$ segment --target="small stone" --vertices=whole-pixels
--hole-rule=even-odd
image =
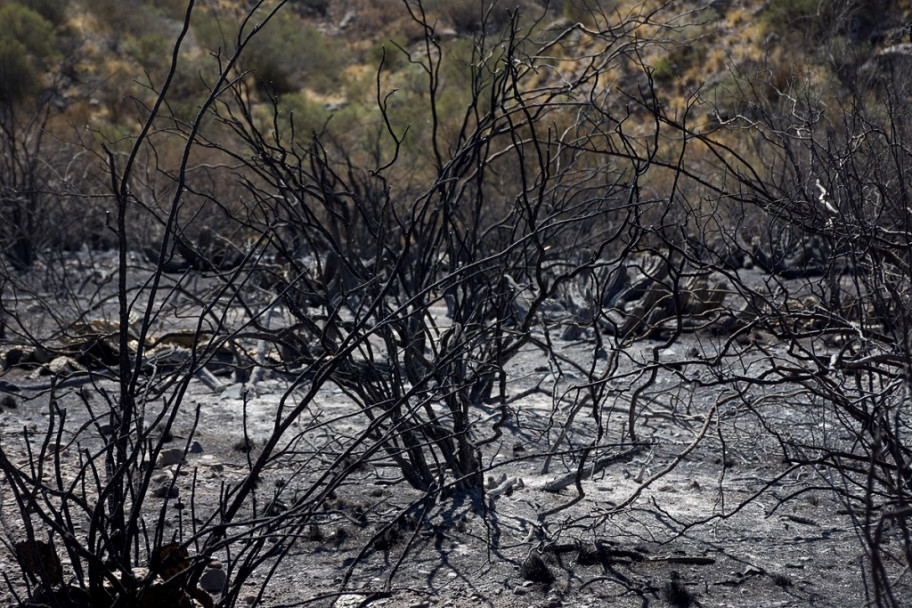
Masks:
[[[203,452],[203,448],[199,441],[193,441],[190,447],[189,452],[195,454],[199,454]]]
[[[63,356],[52,359],[48,364],[48,368],[52,375],[70,375],[80,370],[81,366],[74,360],[69,357]]]
[[[12,348],[5,353],[5,367],[8,368],[13,367],[20,364],[25,358],[25,351],[21,348]]]
[[[223,400],[227,399],[238,400],[242,398],[244,390],[244,385],[241,383],[237,383],[227,387],[222,391],[219,398]]]
[[[735,573],[740,577],[745,577],[759,575],[764,574],[763,570],[760,569],[752,565],[748,565],[745,570],[739,573]]]
[[[14,409],[18,407],[18,403],[12,395],[8,395],[8,394],[3,397],[1,402],[2,406],[7,408]]]
[[[173,465],[181,463],[183,461],[184,451],[178,448],[172,448],[170,449],[162,450],[159,455],[157,466],[159,468]]]
[[[528,589],[524,587],[520,586],[518,586],[513,588],[513,594],[519,596],[524,595],[528,593]]]
[[[214,594],[221,594],[225,588],[227,583],[227,575],[223,569],[207,569],[200,578],[199,585],[204,590]]]
[[[368,596],[361,594],[342,594],[333,605],[333,608],[357,608],[361,606],[368,597]]]
[[[160,498],[175,498],[179,495],[179,491],[177,487],[169,483],[167,483],[156,487],[153,491],[153,496]]]

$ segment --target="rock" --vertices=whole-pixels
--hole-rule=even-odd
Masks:
[[[242,383],[237,383],[224,388],[220,395],[220,399],[226,399],[239,400],[243,398],[245,391],[245,385]]]
[[[565,327],[561,335],[561,340],[571,342],[581,340],[585,335],[585,328],[577,323],[568,323]]]
[[[73,359],[67,356],[60,356],[53,359],[47,364],[48,368],[52,375],[69,375],[82,370],[82,367]]]
[[[158,486],[154,489],[152,493],[154,497],[159,498],[176,498],[179,494],[178,488],[170,483],[166,483]]]
[[[199,581],[199,586],[206,591],[215,594],[221,594],[224,590],[227,584],[227,575],[223,569],[219,568],[209,568],[204,572]]]
[[[189,453],[196,454],[202,453],[203,452],[203,448],[201,444],[197,441],[193,441],[190,446]]]
[[[368,597],[368,596],[361,594],[342,594],[333,605],[333,608],[356,608],[361,606]]]
[[[184,454],[184,450],[179,448],[172,448],[170,449],[162,450],[159,455],[156,467],[160,468],[175,465],[181,463],[183,460]]]
[[[4,369],[8,369],[22,363],[25,358],[25,352],[22,348],[14,347],[5,352]]]

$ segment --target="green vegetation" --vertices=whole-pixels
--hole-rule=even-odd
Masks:
[[[761,22],[767,34],[776,34],[788,38],[790,43],[799,45],[805,43],[820,44],[837,35],[847,35],[857,42],[864,42],[873,31],[882,26],[883,19],[890,14],[890,8],[899,8],[883,0],[770,0],[761,14]]]
[[[56,27],[61,25],[64,21],[66,16],[66,8],[67,4],[66,0],[28,0],[27,5],[30,9],[37,13]]]
[[[263,87],[280,93],[300,90],[305,87],[323,93],[332,92],[340,83],[340,72],[347,64],[346,47],[320,34],[314,27],[304,27],[290,18],[280,16],[267,25],[263,36],[257,37],[249,50],[247,61],[254,76]]]
[[[0,7],[0,23],[5,24],[0,32],[0,94],[7,102],[20,100],[38,90],[42,72],[55,55],[55,42],[54,25],[39,13],[18,3],[10,3]]]
[[[350,62],[347,45],[322,34],[315,28],[304,23],[293,13],[284,11],[275,15],[264,25],[261,33],[252,40],[244,55],[242,69],[247,70],[261,90],[280,95],[307,88],[322,93],[332,92],[340,84],[340,73]],[[219,51],[231,53],[236,47],[238,36],[238,23],[214,11],[202,11],[203,18],[195,22],[194,31],[210,54]]]
[[[35,92],[37,73],[28,55],[26,47],[19,41],[7,36],[0,36],[0,101],[6,102],[17,101]]]
[[[562,12],[563,17],[572,21],[591,25],[597,21],[596,15],[600,13],[605,14],[610,14],[615,11],[620,3],[614,0],[605,1],[595,0],[564,0],[562,3],[563,7]]]
[[[661,9],[658,2],[568,0],[550,4],[537,0],[510,4],[488,2],[428,0],[423,7],[436,35],[429,64],[422,29],[400,0],[343,0],[337,3],[309,0],[291,3],[266,21],[273,3],[264,3],[246,23],[242,2],[197,3],[179,59],[165,114],[184,123],[195,117],[220,68],[235,50],[242,24],[246,34],[259,24],[265,24],[241,57],[233,76],[242,80],[254,114],[269,123],[273,103],[278,105],[277,137],[285,139],[294,131],[296,145],[306,145],[316,131],[356,154],[380,160],[393,153],[396,138],[403,138],[398,152],[412,163],[409,177],[434,170],[430,148],[451,149],[465,136],[466,111],[477,94],[483,107],[491,86],[508,69],[528,72],[522,86],[545,87],[570,79],[604,51],[592,33],[610,30],[621,22],[639,42],[635,53],[627,52],[599,76],[607,88],[635,81],[640,59],[652,68],[658,101],[669,115],[687,110],[696,122],[712,129],[718,118],[749,112],[754,105],[784,103],[780,95],[813,91],[822,103],[836,103],[857,84],[858,74],[890,40],[876,41],[871,33],[896,31],[911,3],[806,0],[734,3],[680,5],[677,11]],[[6,26],[0,36],[0,90],[6,101],[21,101],[54,84],[61,137],[69,124],[84,124],[93,133],[128,133],[145,114],[168,73],[173,44],[186,8],[184,0],[106,0],[14,2],[0,2],[0,19]],[[521,41],[508,61],[499,47],[482,45],[483,37],[505,31],[513,8],[518,8],[515,29]],[[589,32],[573,31],[541,57],[526,56],[531,42],[571,26],[580,22]],[[436,130],[428,129],[433,111],[425,102],[428,70],[434,71],[438,97],[434,106]],[[563,116],[552,115],[553,127],[573,124],[576,100],[569,90]],[[650,117],[633,113],[624,124],[648,130]],[[390,134],[377,113],[378,92],[388,111]],[[208,136],[220,137],[218,121],[207,121]],[[727,133],[729,139],[750,137],[748,133]],[[98,139],[87,138],[96,151]]]
[[[797,33],[803,32],[820,34],[823,30],[822,23],[827,6],[833,3],[820,0],[770,0],[763,13],[763,21],[768,31],[785,32],[791,31]]]

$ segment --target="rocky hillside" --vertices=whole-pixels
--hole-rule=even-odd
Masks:
[[[391,184],[406,185],[434,173],[431,147],[448,146],[459,139],[481,52],[496,66],[511,20],[523,43],[517,47],[523,71],[517,87],[554,93],[594,65],[604,100],[632,131],[647,132],[655,116],[649,104],[660,106],[664,115],[750,149],[754,131],[741,128],[759,116],[788,117],[798,100],[821,116],[837,117],[823,109],[843,107],[851,100],[880,103],[885,86],[903,85],[910,70],[912,0],[725,0],[707,1],[611,0],[512,0],[508,2],[426,0],[423,4],[398,0],[288,0],[274,15],[275,1],[264,2],[249,16],[240,0],[198,0],[194,5],[157,130],[164,134],[189,123],[244,37],[257,30],[231,73],[244,84],[244,101],[261,131],[277,133],[283,147],[293,132],[296,145],[307,144],[315,132],[360,167],[380,166],[395,154],[400,162],[385,175]],[[111,246],[102,206],[93,206],[111,191],[103,147],[125,152],[168,77],[175,41],[180,37],[187,9],[186,0],[0,0],[0,98],[0,111],[11,128],[3,136],[4,146],[23,162],[0,168],[0,178],[26,218],[11,221],[27,234],[59,234],[41,224],[78,213],[88,226],[52,237],[46,246]],[[435,108],[428,106],[425,26],[440,56]],[[158,140],[156,166],[167,169],[181,154],[181,137]],[[669,187],[657,178],[647,180],[659,195]],[[217,197],[236,200],[242,196],[227,186]],[[389,123],[381,121],[377,99],[383,99]],[[737,129],[717,130],[737,116],[741,118]],[[149,182],[151,198],[168,185]],[[35,212],[42,204],[52,204],[55,213]],[[670,144],[663,152],[669,163],[676,153]],[[223,150],[237,146],[236,140],[223,140]],[[626,111],[630,98],[641,111]],[[394,147],[388,128],[400,138]],[[542,47],[558,36],[560,44]]]
[[[833,95],[856,85],[859,75],[885,57],[909,51],[910,1],[732,0],[668,2],[564,0],[544,6],[540,0],[496,3],[490,12],[481,11],[482,2],[430,0],[423,7],[445,49],[458,56],[472,36],[505,28],[511,10],[518,8],[524,27],[543,29],[569,20],[601,28],[625,19],[636,21],[643,46],[641,53],[669,106],[682,107],[698,98],[721,105],[743,103],[745,97],[794,91],[805,85]],[[114,0],[3,0],[3,22],[14,24],[0,33],[1,77],[6,97],[19,100],[50,91],[56,106],[72,117],[102,126],[130,125],[137,116],[137,100],[145,102],[162,83],[186,7],[184,1]],[[373,81],[385,51],[386,76],[394,82],[411,68],[401,49],[412,49],[424,32],[401,0],[299,0],[288,2],[249,51],[242,65],[263,91],[285,96],[286,103],[313,114],[314,124],[325,118],[324,112],[349,104],[374,104]],[[174,99],[186,101],[187,108],[176,108],[178,114],[191,112],[217,54],[224,58],[233,50],[245,3],[234,0],[208,0],[196,4],[178,75],[179,93]],[[579,56],[589,56],[585,37],[579,38]],[[746,90],[761,82],[763,90]]]

